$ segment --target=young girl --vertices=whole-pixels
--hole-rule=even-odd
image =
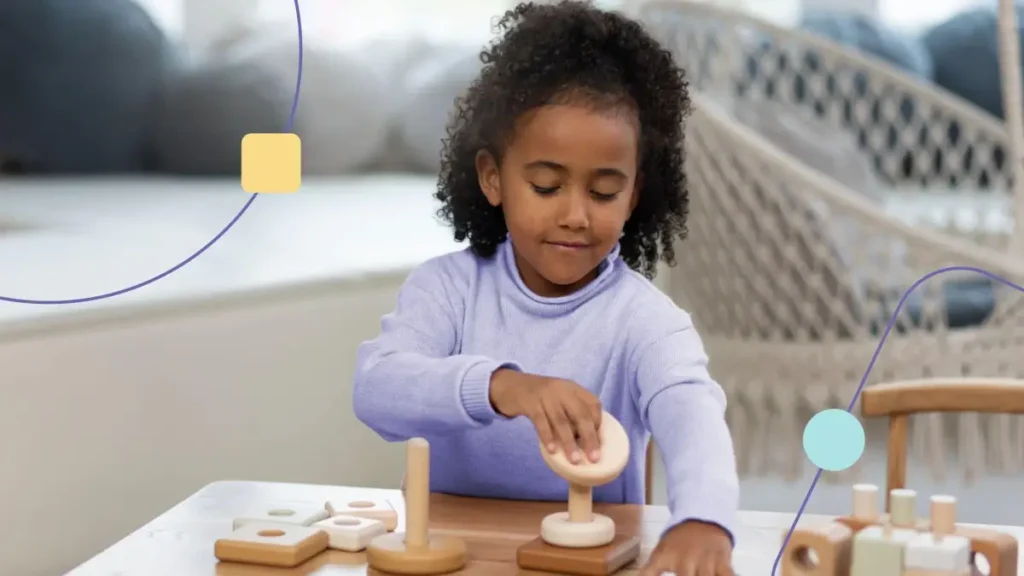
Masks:
[[[732,442],[724,420],[725,397],[708,372],[706,355],[689,317],[649,282],[658,260],[673,262],[673,241],[686,235],[687,195],[682,154],[683,121],[689,109],[686,80],[669,55],[635,22],[577,1],[550,5],[522,4],[502,18],[503,38],[482,54],[483,71],[456,108],[445,145],[437,196],[457,241],[469,240],[469,249],[432,259],[411,273],[401,290],[396,310],[382,318],[382,334],[359,347],[353,405],[357,417],[389,442],[422,436],[432,441],[432,490],[476,497],[565,501],[568,486],[546,466],[537,446],[563,451],[576,461],[601,458],[597,433],[603,409],[626,428],[633,451],[626,469],[616,480],[593,491],[597,502],[642,503],[644,496],[644,448],[651,433],[664,458],[672,519],[644,570],[644,575],[715,576],[731,574],[731,554],[738,501],[738,484]]]

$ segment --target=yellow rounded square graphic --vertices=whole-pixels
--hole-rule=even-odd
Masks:
[[[241,186],[244,191],[251,193],[276,194],[297,192],[301,185],[301,141],[298,135],[289,133],[251,133],[243,137],[241,144]]]

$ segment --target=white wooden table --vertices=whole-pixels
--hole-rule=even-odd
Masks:
[[[218,562],[213,555],[214,540],[231,532],[232,519],[253,510],[269,506],[307,504],[320,505],[328,499],[386,499],[400,513],[399,531],[404,526],[404,505],[401,493],[396,490],[237,481],[213,483],[70,572],[68,576],[253,576],[264,575],[291,576],[366,575],[365,555],[361,553],[328,552],[293,570],[271,569]],[[464,538],[470,549],[470,562],[460,574],[501,576],[519,574],[515,561],[515,548],[536,537],[541,517],[563,508],[565,504],[484,500],[434,495],[431,504],[431,529]],[[734,566],[739,576],[769,576],[784,536],[793,519],[793,513],[741,512]],[[641,536],[643,546],[641,561],[649,554],[669,517],[667,508],[658,506],[596,505],[596,509],[614,518],[620,530]],[[801,525],[829,522],[829,517],[808,514],[801,518]],[[1004,528],[1019,538],[1024,537],[1024,529]],[[622,576],[633,576],[636,569],[626,569]]]

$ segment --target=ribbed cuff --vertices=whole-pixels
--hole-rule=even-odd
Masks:
[[[701,498],[701,500],[673,513],[670,521],[663,531],[662,536],[669,530],[685,522],[694,521],[714,525],[722,529],[728,536],[734,548],[736,547],[735,533],[736,513],[735,506],[729,502],[717,501],[713,498]]]
[[[522,370],[517,364],[508,362],[504,363],[486,362],[481,362],[472,366],[465,374],[460,389],[460,400],[465,410],[471,419],[482,424],[487,424],[502,416],[495,411],[490,400],[490,384],[493,373],[500,369]]]

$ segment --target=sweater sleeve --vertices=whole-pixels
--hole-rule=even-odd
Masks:
[[[499,368],[520,369],[514,362],[503,362],[480,356],[455,354],[460,340],[462,294],[458,289],[460,282],[439,260],[431,260],[412,272],[399,291],[396,308],[382,318],[380,334],[358,348],[353,387],[353,409],[357,418],[387,441],[399,441],[418,436],[429,436],[484,426],[501,416],[494,411],[489,398],[491,376]]]
[[[651,433],[664,461],[671,519],[667,529],[686,521],[694,520],[718,525],[728,533],[735,544],[735,525],[739,502],[739,486],[733,442],[725,418],[726,399],[722,388],[711,378],[707,367],[708,361],[701,340],[686,315],[680,311],[685,320],[681,326],[645,346],[637,356],[635,393],[642,420]]]

